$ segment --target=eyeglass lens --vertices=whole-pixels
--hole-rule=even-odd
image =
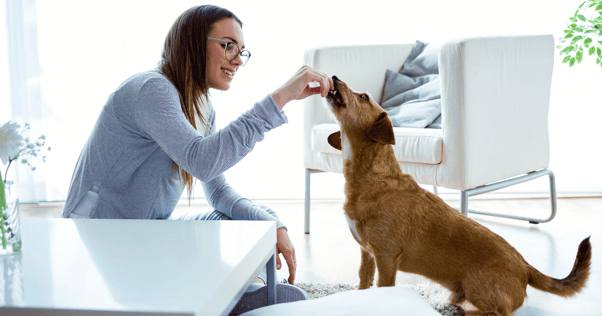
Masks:
[[[239,54],[240,53],[241,58],[243,62],[243,66],[248,61],[249,57],[249,55],[247,51],[243,51],[241,52],[239,47],[234,43],[229,42],[225,48],[225,55],[228,60],[234,60]]]

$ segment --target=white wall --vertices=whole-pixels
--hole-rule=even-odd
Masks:
[[[248,65],[240,70],[229,92],[212,91],[213,100],[218,116],[218,127],[223,127],[287,80],[302,65],[303,53],[309,47],[333,45],[375,44],[423,41],[442,42],[455,37],[533,34],[553,34],[557,39],[580,2],[573,1],[521,0],[508,0],[503,3],[465,0],[403,1],[378,0],[368,1],[254,1],[212,1],[231,10],[244,22],[245,44],[253,55]],[[38,31],[43,99],[48,106],[45,126],[48,142],[53,148],[45,167],[46,179],[52,179],[54,185],[48,187],[48,200],[63,200],[79,153],[107,97],[122,81],[133,73],[156,67],[164,38],[174,19],[186,9],[200,3],[193,1],[144,1],[140,0],[91,2],[70,0],[37,1]],[[598,123],[602,113],[599,89],[602,85],[602,67],[596,67],[594,59],[585,57],[581,65],[570,68],[557,57],[554,72],[550,108],[551,168],[556,174],[558,191],[562,193],[602,193],[601,171],[599,165],[602,150],[598,138],[601,134]],[[284,108],[290,123],[269,133],[251,154],[225,174],[235,190],[250,198],[302,198],[304,193],[304,171],[302,165],[302,102],[292,102]],[[313,196],[319,198],[342,197],[342,175],[322,174],[313,176]],[[540,180],[509,189],[513,192],[545,192],[548,185]],[[0,104],[0,114],[5,112],[6,104]],[[3,66],[0,78],[6,77]]]

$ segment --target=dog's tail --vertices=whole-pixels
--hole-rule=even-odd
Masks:
[[[545,275],[540,272],[531,266],[529,266],[529,284],[537,289],[565,297],[571,296],[579,292],[584,287],[590,272],[591,251],[590,236],[581,242],[579,246],[577,256],[572,270],[566,278],[559,280]]]

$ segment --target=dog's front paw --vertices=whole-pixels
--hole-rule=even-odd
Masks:
[[[360,280],[360,283],[358,287],[359,290],[368,289],[372,287],[373,283],[372,281],[364,281]]]

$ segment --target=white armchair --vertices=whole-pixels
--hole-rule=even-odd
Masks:
[[[537,36],[484,37],[454,39],[442,45],[439,52],[439,69],[441,88],[442,129],[394,128],[396,143],[393,147],[403,172],[410,174],[420,184],[442,187],[461,191],[460,211],[467,216],[469,212],[525,220],[535,224],[551,221],[556,213],[556,193],[553,173],[548,168],[550,155],[548,125],[548,114],[554,54],[554,39],[552,35]],[[393,45],[353,46],[319,48],[306,51],[304,63],[330,75],[335,75],[357,91],[368,91],[379,103],[383,90],[386,70],[398,71],[411,51],[414,43]],[[320,97],[314,96],[306,99],[304,106],[304,165],[306,169],[305,208],[305,233],[310,232],[310,182],[312,173],[325,171],[342,173],[342,154],[328,145],[327,136],[338,129],[338,125],[329,118]],[[524,182],[547,174],[550,180],[551,214],[546,220],[497,214],[468,209],[468,197]]]

